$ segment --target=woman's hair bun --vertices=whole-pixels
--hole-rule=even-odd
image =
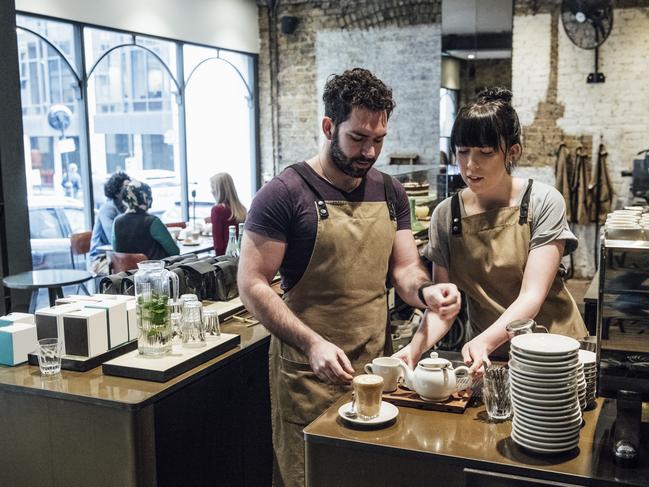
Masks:
[[[481,104],[491,102],[497,101],[501,101],[507,103],[511,103],[512,97],[512,93],[510,90],[503,88],[490,88],[482,91],[477,95],[477,103]]]

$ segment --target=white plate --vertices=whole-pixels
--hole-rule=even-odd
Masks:
[[[369,426],[380,425],[389,422],[398,416],[399,410],[397,407],[390,403],[382,401],[379,416],[369,420],[364,420],[359,417],[355,418],[349,418],[343,413],[350,411],[352,403],[348,402],[344,404],[339,408],[338,413],[340,417],[349,422],[358,425]]]
[[[546,388],[550,389],[554,388],[575,387],[579,384],[576,378],[556,380],[546,380],[534,379],[510,373],[510,383],[514,383],[523,385],[527,387],[531,387],[536,389],[541,388]]]
[[[579,362],[567,363],[567,364],[554,367],[549,367],[534,365],[522,362],[512,357],[509,362],[510,368],[514,368],[518,370],[516,371],[523,372],[543,375],[558,374],[569,374],[580,370],[578,368]]]
[[[533,441],[537,441],[551,443],[569,442],[579,435],[580,425],[573,426],[569,428],[562,429],[551,432],[539,430],[530,425],[519,421],[512,424],[515,432],[526,439]]]
[[[538,446],[555,446],[553,445],[564,446],[573,443],[579,439],[579,428],[570,433],[561,437],[550,437],[539,435],[536,433],[522,429],[518,426],[512,427],[512,432],[525,441],[534,444],[538,444]]]
[[[548,355],[552,356],[569,354],[579,350],[580,345],[578,341],[572,338],[556,334],[533,333],[520,335],[513,337],[511,341],[511,347],[515,350],[530,354],[536,354],[545,356]]]
[[[514,410],[514,417],[518,417],[522,420],[538,429],[551,431],[568,426],[581,425],[582,418],[581,411],[578,407],[574,413],[558,416],[546,416],[534,414],[524,410],[525,409]]]
[[[521,350],[510,348],[510,354],[517,358],[521,358],[543,364],[548,366],[554,364],[558,362],[571,361],[578,361],[579,359],[577,353],[564,354],[560,355],[541,355],[529,353]]]
[[[574,366],[559,370],[552,370],[537,368],[523,364],[522,364],[514,359],[510,359],[509,364],[509,369],[521,375],[531,378],[548,379],[570,378],[578,373],[578,369]]]
[[[512,383],[510,385],[510,389],[516,392],[522,397],[540,400],[562,400],[573,396],[576,390],[568,388],[552,390],[545,389],[543,390],[538,389],[534,392],[527,388],[522,387],[516,384]]]
[[[574,405],[578,399],[576,395],[558,400],[540,400],[528,398],[520,395],[514,391],[511,391],[511,399],[516,404],[524,407],[528,406],[539,410],[550,409],[555,410],[568,409]]]
[[[582,363],[586,366],[588,365],[592,366],[596,366],[596,353],[594,352],[589,351],[585,350],[579,350],[578,353],[579,358]]]
[[[518,362],[522,364],[548,370],[566,368],[575,366],[580,363],[577,357],[559,361],[540,361],[526,357],[514,352],[515,351],[510,351],[510,358],[514,359]]]
[[[575,448],[579,443],[578,437],[574,442],[566,444],[565,446],[553,445],[549,447],[547,446],[536,446],[541,445],[540,443],[527,441],[518,436],[512,431],[512,438],[514,442],[523,447],[535,452],[540,453],[551,454],[569,451]]]

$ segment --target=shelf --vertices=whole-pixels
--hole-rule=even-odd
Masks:
[[[427,164],[403,164],[401,165],[388,165],[380,167],[377,167],[377,169],[383,172],[392,176],[398,176],[410,174],[420,172],[425,172],[435,170],[439,170],[439,165]]]

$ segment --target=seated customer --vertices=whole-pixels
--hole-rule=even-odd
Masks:
[[[224,255],[227,246],[229,237],[228,233],[228,229],[231,224],[237,227],[237,237],[238,235],[238,223],[243,223],[246,217],[246,209],[241,203],[239,199],[231,176],[227,173],[217,173],[210,178],[212,193],[217,204],[212,207],[211,214],[212,232],[215,255]]]
[[[151,260],[158,260],[171,255],[179,255],[179,249],[167,228],[158,217],[147,213],[152,203],[152,194],[150,186],[137,180],[131,180],[124,188],[122,198],[127,207],[126,212],[115,219],[113,229],[113,249],[118,252],[137,253],[143,253]]]
[[[89,254],[91,271],[99,276],[108,273],[108,268],[105,254],[98,251],[99,246],[111,244],[112,240],[112,236],[113,222],[116,217],[125,211],[125,207],[122,201],[122,191],[124,186],[130,179],[126,173],[122,172],[115,172],[108,180],[104,186],[104,193],[106,197],[106,201],[100,207],[93,227]]]

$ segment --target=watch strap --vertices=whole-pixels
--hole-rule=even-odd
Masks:
[[[430,281],[426,281],[419,286],[417,295],[419,299],[425,308],[428,307],[424,298],[423,294],[423,290],[428,287],[434,285],[434,282]]]

